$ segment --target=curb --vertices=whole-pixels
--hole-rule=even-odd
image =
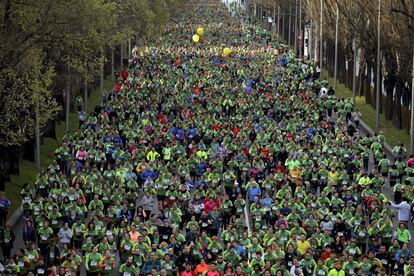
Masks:
[[[7,221],[6,224],[10,225],[13,228],[17,225],[20,219],[22,218],[23,214],[22,206],[19,206],[19,207],[11,216]]]

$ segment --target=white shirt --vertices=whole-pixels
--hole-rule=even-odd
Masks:
[[[69,228],[65,230],[64,228],[61,228],[59,231],[58,235],[60,239],[59,238],[60,243],[64,244],[65,243],[70,243],[70,241],[72,237],[72,232]]]
[[[398,219],[401,221],[409,221],[411,216],[411,206],[406,201],[402,201],[401,203],[397,205],[391,202],[390,202],[392,207],[396,209],[398,209]]]
[[[327,230],[332,231],[333,229],[333,222],[331,221],[325,222],[327,221],[323,221],[320,224],[320,228],[321,226],[322,230]]]
[[[292,266],[290,270],[290,275],[293,276],[302,276],[303,274],[302,268],[294,266]],[[298,275],[295,271],[297,270],[299,272]]]

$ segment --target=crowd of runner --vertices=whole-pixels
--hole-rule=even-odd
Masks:
[[[411,217],[409,204],[413,201],[414,159],[408,157],[402,144],[394,148],[395,159],[386,157],[383,134],[370,137],[358,135],[352,102],[323,92],[315,64],[302,62],[287,48],[272,40],[264,29],[231,17],[222,3],[211,1],[188,2],[180,18],[165,32],[154,46],[134,50],[133,59],[127,71],[122,71],[111,95],[82,121],[79,132],[65,135],[62,144],[56,151],[56,162],[40,173],[36,182],[26,185],[22,191],[25,225],[24,229],[16,229],[6,226],[2,238],[2,248],[7,275],[118,275],[287,275],[414,275],[414,260],[411,256],[409,222]],[[11,256],[14,239],[23,234],[25,246]],[[197,44],[190,39],[198,27],[206,29]],[[394,198],[386,198],[382,188],[392,186]],[[228,56],[222,55],[223,47],[229,47],[233,52]],[[399,222],[396,228],[393,222],[397,215]]]

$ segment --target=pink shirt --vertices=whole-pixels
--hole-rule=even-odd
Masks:
[[[409,160],[408,158],[407,164],[409,167],[414,168],[414,158],[410,158]]]
[[[78,150],[76,154],[76,158],[82,160],[86,159],[86,151],[84,150]]]

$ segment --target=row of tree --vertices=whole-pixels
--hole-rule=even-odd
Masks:
[[[72,93],[76,94],[85,83],[93,83],[101,71],[102,66],[110,57],[111,49],[123,51],[116,55],[127,56],[128,40],[134,44],[148,42],[160,33],[168,22],[179,13],[182,0],[71,0],[67,1],[45,0],[2,0],[0,7],[0,76],[0,150],[2,158],[6,158],[4,153],[11,148],[18,148],[34,136],[36,117],[41,128],[56,117],[62,108],[66,85],[70,84]],[[0,171],[4,170],[5,159],[0,167]]]
[[[414,0],[287,0],[250,0],[250,8],[257,6],[267,11],[269,15],[275,14],[275,25],[280,26],[278,33],[284,35],[284,40],[288,41],[289,31],[293,32],[300,26],[295,24],[299,12],[296,12],[296,7],[302,7],[302,15],[301,28],[303,37],[305,27],[311,27],[312,33],[312,57],[319,60],[319,38],[321,10],[321,2],[323,17],[322,24],[324,47],[324,59],[331,74],[333,73],[336,19],[337,9],[339,13],[339,39],[338,68],[339,78],[352,88],[353,50],[352,44],[355,39],[359,53],[358,65],[359,70],[357,90],[359,95],[365,96],[367,102],[375,108],[375,88],[370,85],[376,83],[377,49],[377,32],[379,3],[381,7],[381,78],[385,78],[382,85],[385,89],[380,108],[388,120],[392,120],[395,126],[399,128],[410,126],[408,112],[403,113],[401,109],[407,110],[411,97],[410,92],[413,56],[414,28]],[[291,46],[296,38],[291,34]]]

